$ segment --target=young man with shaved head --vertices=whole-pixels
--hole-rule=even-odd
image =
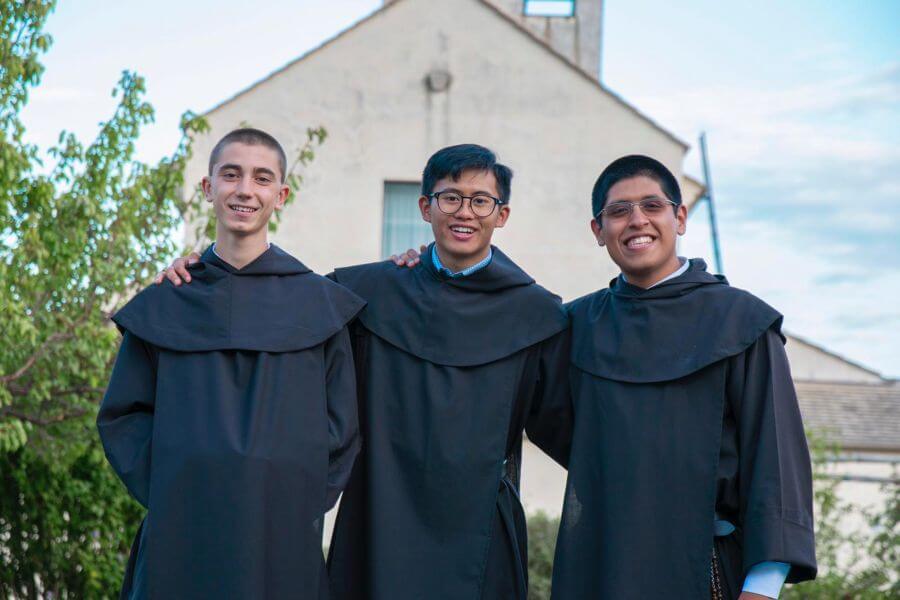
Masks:
[[[97,420],[100,436],[112,467],[147,513],[133,545],[121,598],[200,599],[298,598],[327,598],[321,528],[324,512],[334,504],[347,479],[359,446],[355,381],[348,324],[364,303],[345,288],[311,272],[301,262],[267,241],[268,224],[274,212],[281,209],[290,191],[285,184],[285,154],[273,136],[255,129],[240,129],[227,134],[213,150],[202,190],[216,214],[216,239],[191,268],[191,286],[156,285],[141,292],[112,318],[124,337]]]
[[[685,260],[676,255],[676,239],[685,232],[687,212],[675,177],[663,164],[646,156],[626,156],[607,166],[593,189],[591,230],[622,272],[609,286],[566,305],[572,326],[571,376],[575,421],[564,510],[554,566],[553,597],[560,600],[674,598],[694,599],[777,598],[784,581],[796,582],[813,578],[816,574],[810,458],[781,334],[782,316],[759,299],[708,273],[702,259]]]

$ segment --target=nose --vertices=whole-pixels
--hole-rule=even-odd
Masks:
[[[648,217],[643,213],[641,209],[640,204],[633,204],[633,209],[629,218],[628,225],[634,227],[641,227],[649,222]]]
[[[250,177],[242,177],[240,181],[236,191],[239,196],[243,198],[251,197],[252,186],[252,182]]]
[[[452,216],[459,218],[466,218],[471,219],[476,217],[472,209],[471,198],[463,198],[462,204],[457,212]]]

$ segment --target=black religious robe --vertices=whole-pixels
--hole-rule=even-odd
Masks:
[[[193,283],[176,287],[168,283],[143,290],[112,318],[125,335],[97,421],[107,458],[130,492],[148,510],[133,546],[121,596],[125,598],[266,599],[327,597],[321,529],[323,513],[337,501],[359,447],[354,368],[347,324],[365,304],[348,290],[314,273],[275,245],[247,266],[238,270],[220,260],[209,248],[191,270]]]
[[[737,527],[728,538],[715,540],[719,570],[725,569],[724,588],[736,599],[747,571],[758,562],[777,561],[790,564],[789,583],[814,578],[816,570],[814,546],[810,458],[780,330],[782,316],[751,294],[729,286],[723,277],[707,274],[703,260],[693,260],[687,273],[645,290],[616,279],[610,287],[567,304],[572,326],[571,381],[575,419],[567,488],[553,574],[553,596],[555,600],[676,598],[709,599],[715,520],[726,520]]]
[[[352,331],[357,373],[363,446],[340,505],[329,556],[332,597],[336,600],[495,600],[526,599],[527,573],[525,516],[517,494],[522,432],[559,462],[565,464],[571,432],[571,408],[566,381],[569,342],[566,317],[558,298],[539,286],[496,247],[490,265],[462,279],[446,277],[427,259],[413,269],[397,268],[391,261],[336,270],[333,277],[368,302]]]

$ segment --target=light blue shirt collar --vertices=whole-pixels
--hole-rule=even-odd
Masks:
[[[432,247],[431,258],[435,269],[451,278],[463,277],[467,276],[484,268],[492,261],[492,250],[490,247],[487,257],[481,261],[456,273],[453,272],[442,264],[437,252],[436,247]]]

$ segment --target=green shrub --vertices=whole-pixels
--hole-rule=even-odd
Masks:
[[[143,509],[131,499],[108,465],[98,443],[92,443],[63,463],[57,454],[37,452],[30,443],[13,452],[0,454],[0,598],[114,598],[118,595],[131,542],[143,515]]]
[[[529,589],[528,596],[529,600],[548,600],[550,595],[552,571],[555,547],[560,522],[559,518],[552,518],[540,511],[529,516],[527,520],[529,555],[528,561],[529,581]]]

